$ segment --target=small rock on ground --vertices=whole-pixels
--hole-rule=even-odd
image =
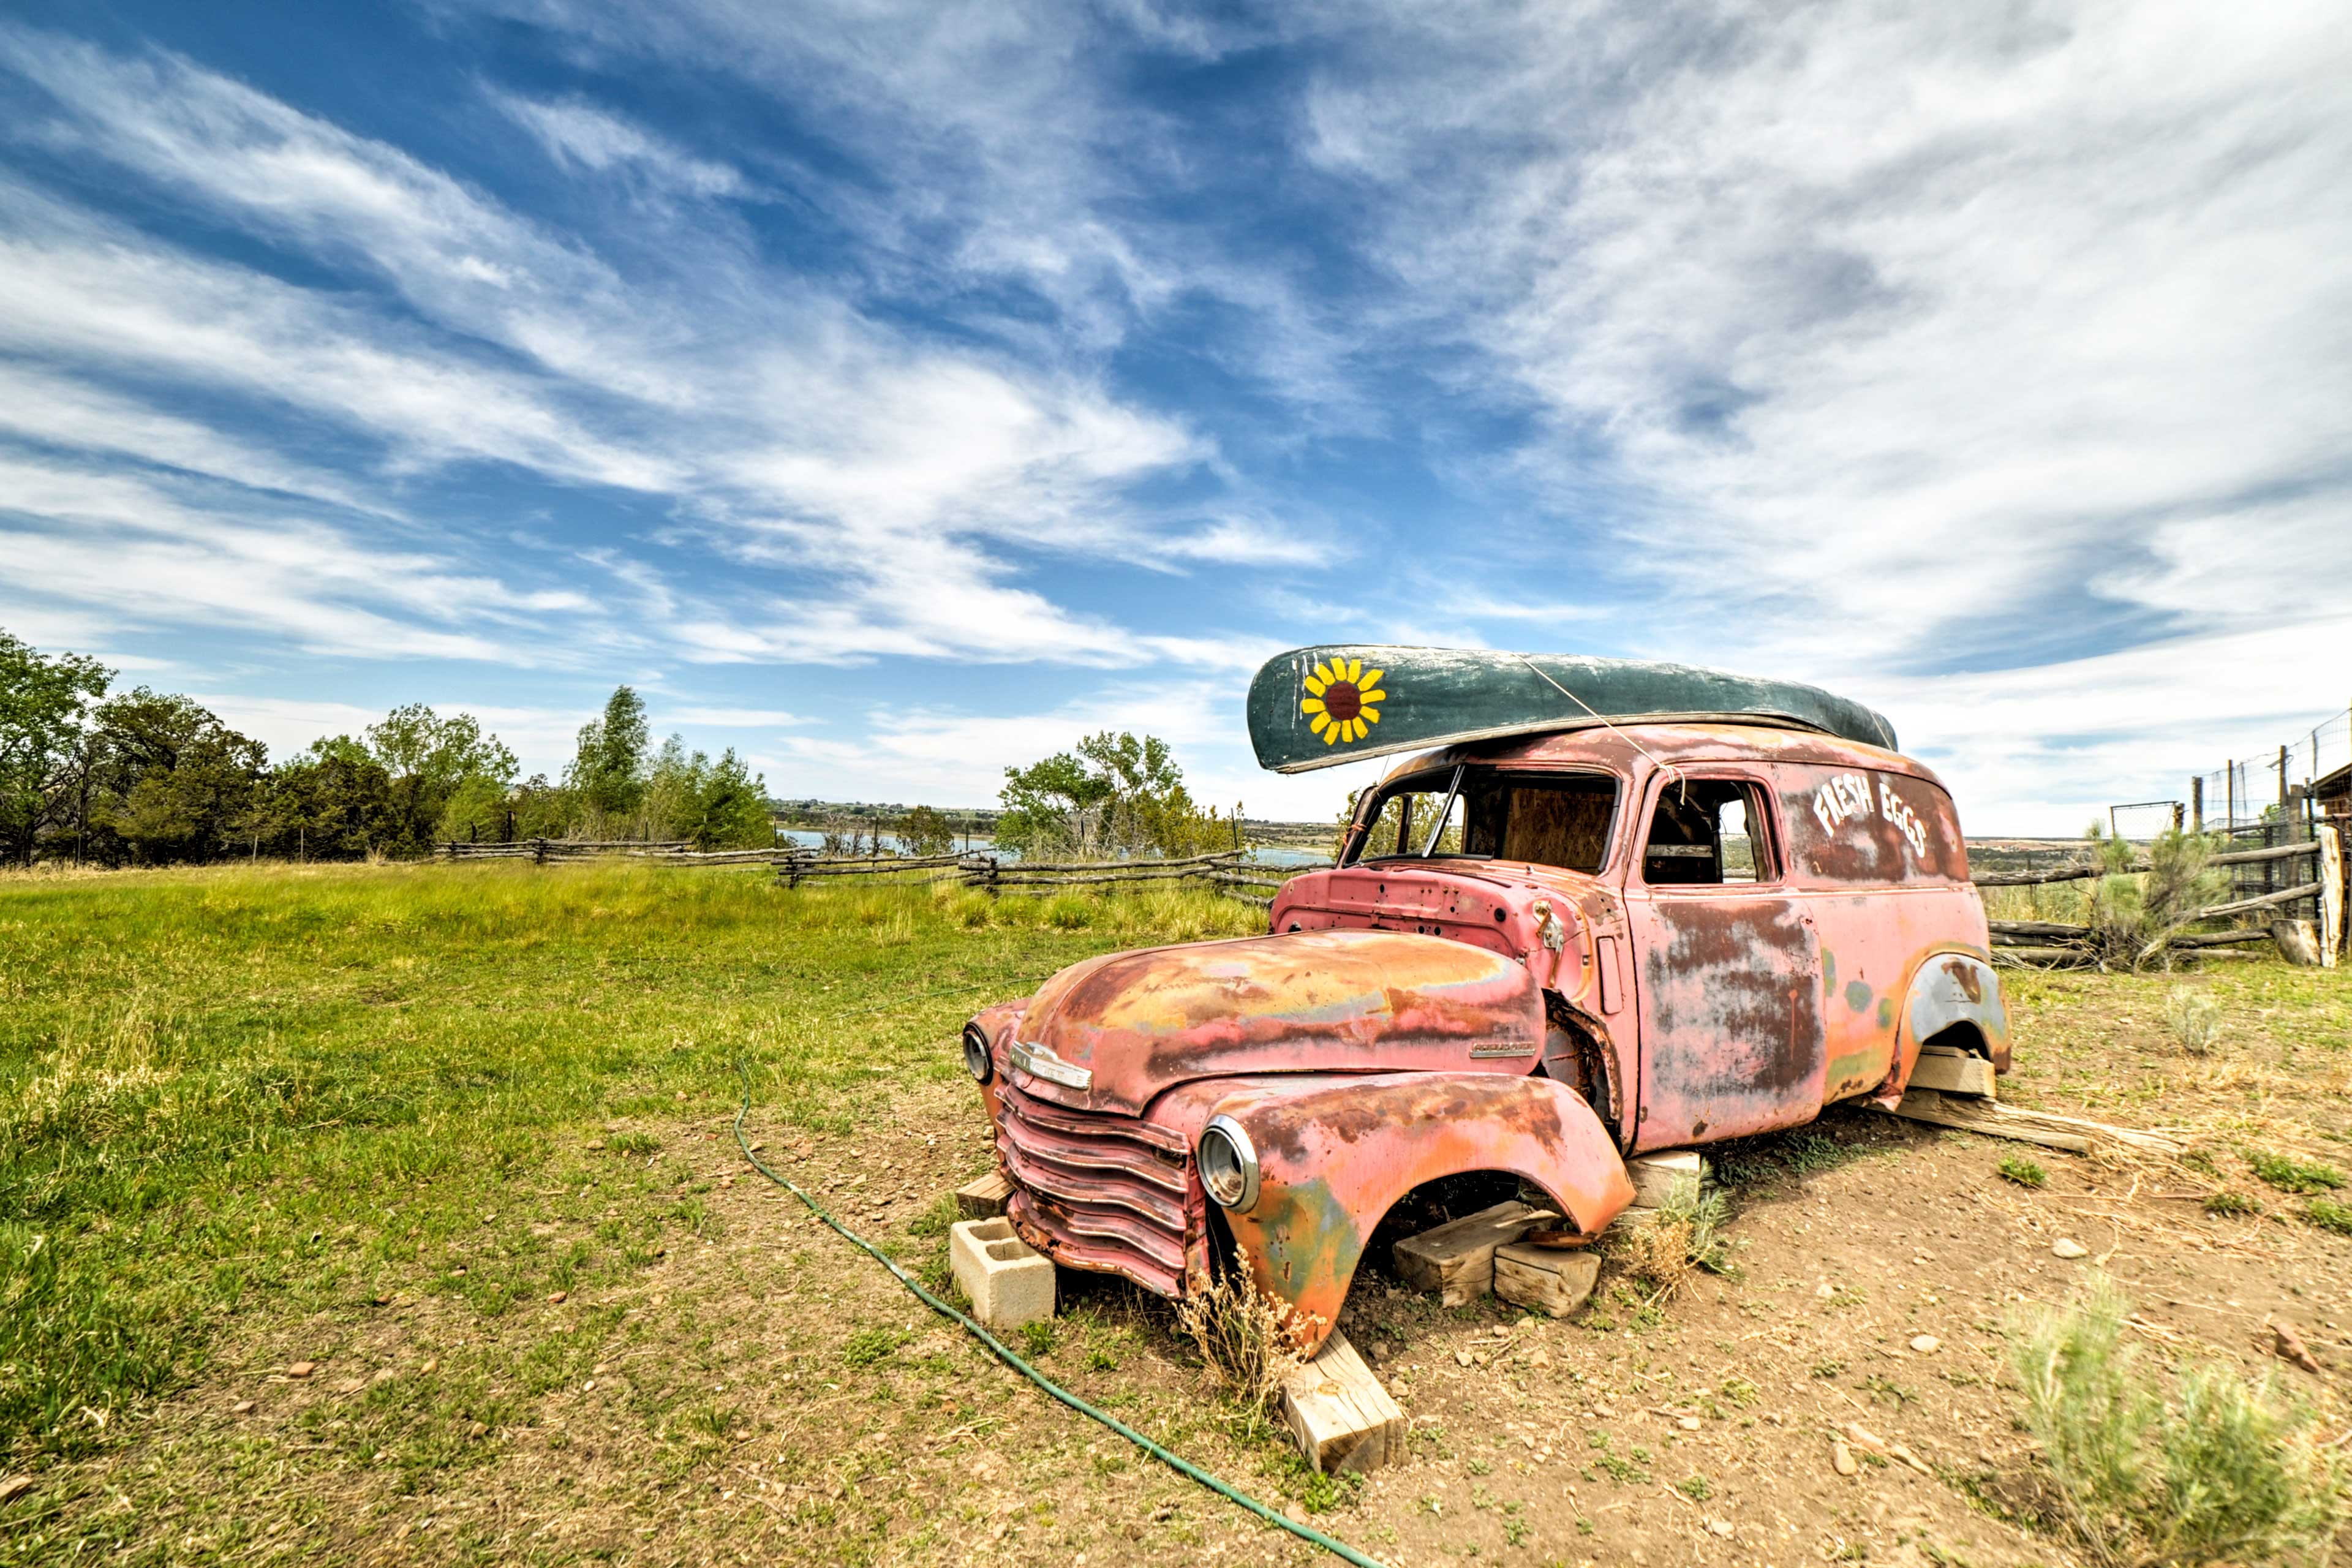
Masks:
[[[2053,1243],[2052,1253],[2060,1258],[2075,1259],[2088,1256],[2089,1248],[2075,1239],[2063,1237]]]
[[[1936,1335],[1924,1333],[1915,1337],[1909,1341],[1909,1349],[1915,1352],[1922,1354],[1932,1354],[1940,1349],[1940,1341]]]
[[[1832,1459],[1833,1470],[1840,1476],[1852,1476],[1857,1473],[1858,1464],[1850,1447],[1842,1440],[1832,1442]]]

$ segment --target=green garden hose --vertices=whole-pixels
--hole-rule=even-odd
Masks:
[[[734,1136],[746,1160],[766,1178],[796,1196],[816,1217],[839,1235],[882,1264],[902,1285],[935,1311],[955,1321],[986,1345],[989,1350],[1054,1398],[1115,1432],[1154,1458],[1273,1524],[1338,1556],[1357,1568],[1385,1568],[1381,1563],[1341,1542],[1288,1518],[1192,1464],[1050,1380],[979,1323],[923,1287],[894,1260],[838,1222],[804,1190],[761,1162],[744,1137],[743,1125],[751,1105],[751,1081],[742,1061],[733,1063],[742,1085],[742,1101],[733,1123]]]

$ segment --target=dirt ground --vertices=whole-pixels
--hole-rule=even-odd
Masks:
[[[2006,1089],[2055,1110],[2109,1100],[2091,1112],[2147,1127],[2195,1121],[2218,1172],[2111,1164],[1845,1110],[1796,1133],[1713,1150],[1733,1204],[1733,1268],[1646,1306],[1616,1265],[1579,1318],[1533,1321],[1496,1301],[1444,1310],[1375,1269],[1361,1275],[1342,1323],[1411,1416],[1407,1459],[1356,1483],[1308,1477],[1276,1435],[1216,1399],[1162,1306],[1119,1284],[1066,1275],[1064,1315],[1031,1349],[1046,1373],[1234,1483],[1387,1563],[2031,1564],[2075,1561],[2062,1541],[2032,1526],[2042,1487],[2003,1360],[2002,1320],[2021,1304],[2058,1301],[2095,1267],[2124,1284],[2150,1353],[2229,1356],[2334,1406],[2336,1365],[2352,1363],[2352,1239],[2324,1232],[2245,1173],[2246,1128],[2287,1127],[2297,1149],[2339,1138],[2341,1022],[2314,1026],[2239,987],[2241,1066],[2181,1061],[2155,1022],[2158,984],[2088,978],[2021,998],[2048,1022],[2049,1049]],[[135,1449],[106,1458],[75,1506],[100,1511],[161,1496],[133,1558],[169,1562],[182,1551],[263,1562],[326,1551],[368,1562],[1317,1563],[1328,1558],[1159,1465],[1021,1381],[741,1162],[724,1118],[698,1105],[671,1122],[648,1121],[709,1217],[623,1284],[478,1321],[446,1296],[363,1302],[232,1348]],[[938,1269],[941,1195],[989,1164],[976,1099],[964,1085],[910,1086],[888,1121],[844,1136],[774,1132],[756,1107],[747,1126],[769,1160],[914,1268]],[[369,1436],[410,1387],[466,1416],[460,1369],[479,1367],[481,1420],[450,1426],[474,1462],[411,1486]],[[1853,1423],[1917,1457],[1922,1471],[1859,1447],[1853,1475],[1833,1467],[1832,1436]],[[2292,1324],[2329,1373],[2294,1371],[2270,1355],[2273,1322]],[[2221,1185],[2260,1195],[2264,1213],[2214,1218],[2199,1201]],[[1997,1165],[2022,1154],[2048,1173],[2038,1190],[2002,1178]],[[636,1410],[656,1385],[671,1392],[657,1422]]]

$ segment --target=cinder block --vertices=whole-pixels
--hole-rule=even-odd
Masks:
[[[1396,1242],[1392,1248],[1392,1261],[1400,1278],[1414,1290],[1439,1292],[1442,1306],[1462,1305],[1487,1294],[1492,1286],[1495,1247],[1517,1241],[1532,1226],[1559,1220],[1559,1214],[1512,1200]]]
[[[1520,1242],[1496,1248],[1494,1263],[1494,1290],[1498,1299],[1557,1317],[1565,1317],[1581,1308],[1594,1291],[1600,1266],[1600,1258],[1588,1249],[1545,1248]]]
[[[960,1213],[966,1218],[982,1219],[1004,1215],[1012,1190],[1009,1183],[1001,1172],[992,1172],[957,1189],[954,1194]]]
[[[1948,1047],[1923,1046],[1906,1089],[1927,1089],[1979,1098],[1995,1098],[1995,1074],[1990,1061]]]
[[[1639,1155],[1626,1161],[1626,1170],[1636,1189],[1635,1206],[1655,1208],[1664,1206],[1677,1183],[1687,1181],[1705,1182],[1706,1172],[1705,1160],[1696,1151],[1683,1150]]]
[[[950,1229],[950,1271],[972,1306],[972,1317],[992,1331],[1008,1331],[1029,1322],[1051,1320],[1055,1307],[1055,1279],[1053,1262],[1021,1240],[1006,1217],[961,1221]]]
[[[1284,1415],[1297,1443],[1314,1468],[1326,1473],[1370,1470],[1402,1457],[1407,1427],[1403,1412],[1345,1338],[1335,1330],[1311,1361],[1286,1383],[1283,1394]]]

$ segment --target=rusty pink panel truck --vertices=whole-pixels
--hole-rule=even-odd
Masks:
[[[987,1007],[966,1026],[963,1050],[992,1121],[1013,1226],[1054,1260],[1179,1299],[1238,1258],[1262,1287],[1328,1331],[1382,1221],[1428,1210],[1433,1194],[1538,1189],[1587,1236],[1598,1234],[1633,1198],[1623,1158],[1801,1125],[1842,1099],[1895,1102],[1925,1044],[1957,1047],[2008,1069],[2008,1024],[1953,803],[1933,771],[1902,754],[1884,717],[1817,689],[1667,664],[1392,647],[1327,647],[1278,656],[1253,681],[1248,721],[1260,763],[1286,773],[1385,756],[1401,758],[1360,800],[1335,866],[1293,877],[1274,900],[1266,935],[1098,956],[1064,970],[1029,997]]]

